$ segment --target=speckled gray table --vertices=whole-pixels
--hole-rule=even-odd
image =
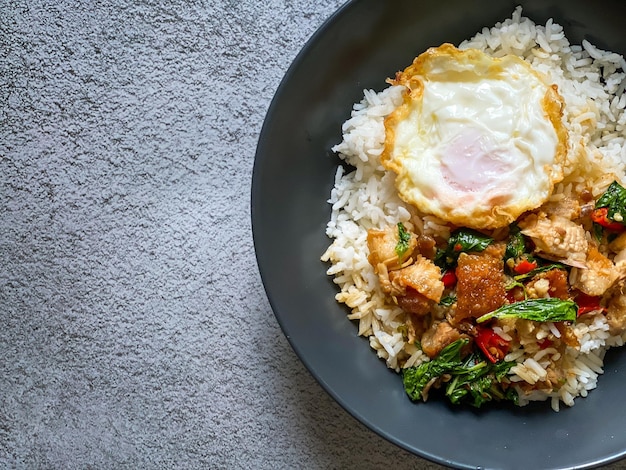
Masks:
[[[0,419],[0,468],[439,468],[390,444],[353,419],[328,396],[303,367],[284,338],[267,302],[256,267],[250,227],[249,193],[255,147],[266,110],[284,72],[311,34],[343,3],[339,0],[195,1],[191,0],[25,1],[0,1]]]

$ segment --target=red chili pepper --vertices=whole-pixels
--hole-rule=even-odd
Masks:
[[[510,345],[509,341],[506,340],[500,336],[491,329],[487,328],[481,328],[479,331],[475,341],[478,346],[488,359],[490,362],[495,363],[503,359],[508,352]]]
[[[601,207],[603,208],[598,208],[592,211],[591,216],[592,221],[598,224],[607,229],[612,230],[619,231],[624,230],[625,227],[622,223],[611,220],[608,216],[608,207]]]
[[[521,301],[525,299],[523,287],[516,286],[506,292],[506,297],[509,303],[510,304]]]
[[[606,308],[600,305],[601,297],[597,296],[591,296],[581,292],[576,296],[575,301],[578,306],[578,312],[577,317],[593,311],[599,311],[605,312]]]
[[[533,270],[537,268],[538,265],[536,261],[530,261],[527,259],[523,259],[515,265],[513,269],[517,274],[526,274]]]
[[[444,285],[445,288],[450,288],[454,286],[456,284],[457,280],[456,274],[455,274],[454,270],[449,270],[444,273],[442,277],[442,281]]]
[[[538,343],[537,343],[542,350],[547,348],[553,345],[553,341],[552,340],[548,338],[544,338],[543,340],[538,341]]]

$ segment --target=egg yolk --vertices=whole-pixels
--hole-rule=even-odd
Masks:
[[[510,190],[512,181],[503,181],[502,176],[514,170],[514,166],[504,158],[502,154],[505,150],[494,147],[486,136],[476,133],[467,132],[459,135],[448,145],[443,150],[441,156],[441,172],[444,180],[452,189],[470,194],[490,188],[490,193],[497,193],[498,187],[503,186]]]

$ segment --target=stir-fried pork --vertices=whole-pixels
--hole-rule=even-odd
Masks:
[[[431,358],[436,357],[443,348],[461,338],[462,336],[461,332],[445,321],[441,321],[433,324],[423,335],[421,341],[422,350]]]
[[[503,257],[504,245],[492,245],[480,253],[462,253],[459,257],[456,271],[457,279],[457,306],[453,323],[457,324],[466,318],[475,318],[490,312],[503,305],[506,300],[506,296]]]
[[[600,253],[596,247],[591,246],[588,252],[586,262],[587,269],[581,269],[573,268],[570,278],[573,287],[591,296],[601,296],[610,288],[619,277],[619,273],[612,261]]]
[[[548,217],[557,216],[572,220],[578,218],[581,214],[581,206],[578,200],[566,197],[558,201],[549,201],[545,203],[540,207],[539,212],[544,212]]]
[[[444,285],[441,279],[441,269],[431,261],[418,254],[414,263],[404,268],[389,273],[389,277],[391,284],[391,295],[405,295],[407,288],[413,289],[432,301],[439,302],[444,290]]]
[[[624,287],[620,286],[616,291],[616,295],[613,296],[609,302],[606,317],[609,327],[610,334],[614,335],[621,334],[626,328],[626,296],[622,292]]]
[[[398,269],[410,258],[417,245],[417,236],[409,231],[410,238],[407,245],[407,249],[399,255],[396,250],[396,248],[400,240],[397,226],[390,226],[381,230],[375,229],[369,229],[367,237],[367,243],[369,250],[368,262],[373,266],[377,273],[386,272]]]
[[[585,267],[585,261],[588,248],[588,242],[583,227],[562,216],[555,215],[548,218],[545,214],[531,214],[518,223],[522,233],[532,239],[536,246],[536,251],[541,255],[549,259],[553,259],[568,265],[578,267]]]
[[[440,300],[444,290],[444,285],[441,279],[441,269],[423,255],[434,256],[435,241],[430,237],[416,235],[408,231],[409,236],[408,247],[404,253],[398,253],[396,249],[400,240],[397,227],[392,226],[381,230],[372,229],[368,231],[367,241],[370,252],[368,260],[378,274],[381,287],[385,293],[389,294],[405,312],[420,316],[429,313],[434,304]]]
[[[433,306],[434,302],[423,295],[414,289],[410,288],[407,288],[404,294],[396,297],[397,304],[403,311],[420,316],[428,314]]]

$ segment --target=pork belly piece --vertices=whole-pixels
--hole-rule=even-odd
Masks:
[[[455,325],[467,318],[475,318],[492,311],[503,305],[506,301],[504,266],[502,258],[503,250],[494,247],[493,249],[488,249],[480,253],[462,253],[459,257],[456,271],[457,281],[456,293],[457,297],[457,305],[453,321]]]
[[[372,229],[368,231],[367,241],[369,250],[368,260],[378,275],[382,290],[393,297],[396,303],[406,312],[420,316],[429,313],[434,303],[439,302],[444,290],[440,268],[425,256],[434,257],[435,247],[434,239],[422,236],[418,237],[409,231],[405,231],[409,238],[405,242],[406,251],[398,253],[397,248],[400,241],[399,230],[397,226],[390,226],[382,230]]]
[[[433,324],[423,335],[421,339],[421,345],[423,352],[431,358],[435,358],[445,347],[464,336],[461,332],[446,321],[442,321]]]
[[[585,261],[587,256],[588,244],[584,228],[568,219],[558,215],[548,217],[544,214],[531,214],[518,223],[522,234],[531,238],[535,244],[537,253],[544,257],[575,267],[585,267]]]
[[[584,228],[568,219],[558,215],[547,217],[543,214],[531,214],[519,223],[522,234],[530,237],[536,246],[536,250],[541,256],[573,266],[569,280],[572,287],[592,296],[601,296],[609,289],[620,276],[620,272],[611,260],[605,256],[591,243],[587,240]]]
[[[405,250],[397,251],[400,241],[400,235],[398,226],[393,225],[380,229],[372,229],[368,230],[367,239],[367,243],[369,251],[368,261],[372,266],[379,279],[382,290],[387,294],[391,293],[392,287],[389,276],[389,272],[399,269],[412,262],[411,256],[417,245],[417,236],[409,231],[405,231],[409,238],[404,241]]]
[[[577,219],[581,214],[581,206],[578,200],[572,198],[566,197],[558,201],[549,201],[545,203],[539,208],[539,212],[544,212],[549,217],[556,216],[571,220]]]
[[[588,251],[586,261],[586,269],[573,268],[570,277],[570,281],[573,287],[578,289],[588,295],[593,296],[601,296],[612,286],[621,274],[612,261],[602,254],[598,250],[595,246],[591,246]]]
[[[622,284],[615,294],[609,301],[606,316],[607,322],[609,326],[609,331],[611,335],[621,335],[626,329],[626,296],[622,293],[624,289]]]
[[[413,233],[407,230],[409,237],[406,250],[400,254],[395,250],[400,240],[398,226],[393,225],[380,229],[372,229],[368,230],[367,243],[369,250],[368,260],[378,274],[400,268],[411,256],[417,245],[417,236]]]
[[[401,296],[406,295],[407,288],[413,289],[426,298],[435,302],[439,302],[443,293],[445,287],[441,279],[442,277],[440,268],[431,261],[420,255],[417,255],[414,263],[406,267],[389,273],[389,277],[391,285],[390,294],[397,296]]]
[[[410,288],[407,288],[405,294],[397,297],[396,298],[397,305],[404,311],[418,316],[429,314],[435,302],[429,299],[414,289]]]

